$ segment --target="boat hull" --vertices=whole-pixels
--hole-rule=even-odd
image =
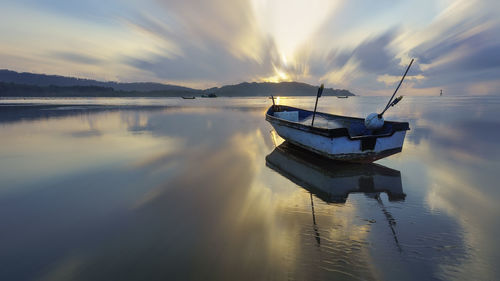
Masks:
[[[266,118],[280,137],[295,145],[333,160],[368,163],[401,152],[403,145],[407,129],[396,130],[379,135],[355,136],[350,136],[348,133],[340,134],[331,133],[335,130],[323,130],[318,133],[316,128],[309,126],[300,125],[295,122],[291,122],[277,118],[268,114]]]

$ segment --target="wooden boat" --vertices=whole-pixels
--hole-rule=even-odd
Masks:
[[[348,96],[337,96],[337,98],[348,98]]]
[[[197,97],[193,96],[182,96],[182,99],[194,99]]]
[[[385,121],[382,128],[375,130],[371,130],[367,129],[362,118],[349,117],[317,112],[315,114],[315,126],[311,126],[313,114],[312,111],[281,105],[273,105],[268,110],[266,114],[266,119],[272,125],[279,136],[293,144],[331,159],[352,162],[372,162],[385,157],[401,152],[406,132],[409,128],[408,122],[399,122]]]
[[[333,161],[326,158],[318,157],[314,154],[306,150],[292,145],[285,141],[266,157],[266,166],[277,172],[288,179],[312,193],[327,203],[345,203],[350,193],[363,193],[370,195],[379,196],[380,193],[385,192],[388,196],[389,201],[398,201],[403,200],[406,196],[403,191],[400,171],[394,170],[381,165],[371,163],[367,164],[353,163],[345,163]]]

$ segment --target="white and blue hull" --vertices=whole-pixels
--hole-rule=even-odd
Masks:
[[[402,127],[398,129],[389,128],[379,134],[361,135],[352,136],[351,131],[343,128],[327,129],[329,128],[317,128],[301,124],[300,121],[296,122],[280,119],[270,115],[268,110],[267,119],[280,137],[293,144],[331,159],[358,162],[372,162],[376,160],[396,153],[401,152],[407,128],[403,126],[392,126],[395,127]],[[335,119],[347,124],[360,128],[362,119],[347,117],[343,117],[323,114],[323,117]],[[389,122],[398,125],[406,123]],[[294,108],[286,107],[289,110]],[[343,131],[338,129],[345,129]]]

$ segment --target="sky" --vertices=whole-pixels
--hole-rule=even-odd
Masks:
[[[328,87],[347,89],[358,95],[391,95],[411,58],[416,58],[403,86],[405,93],[416,95],[438,95],[441,88],[445,95],[499,95],[500,89],[500,2],[496,0],[403,0],[399,1],[379,0],[145,0],[138,1],[125,0],[0,0],[2,8],[0,12],[0,69],[78,77],[107,81],[132,82],[150,81],[204,88],[244,82],[260,82],[300,81],[315,85],[323,83]]]

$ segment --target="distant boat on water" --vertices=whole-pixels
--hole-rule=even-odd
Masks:
[[[348,96],[337,96],[337,98],[348,98]]]
[[[182,96],[182,99],[194,99],[197,97],[193,96]]]
[[[210,94],[204,94],[200,96],[203,98],[216,98],[217,96],[217,95],[212,93]]]

